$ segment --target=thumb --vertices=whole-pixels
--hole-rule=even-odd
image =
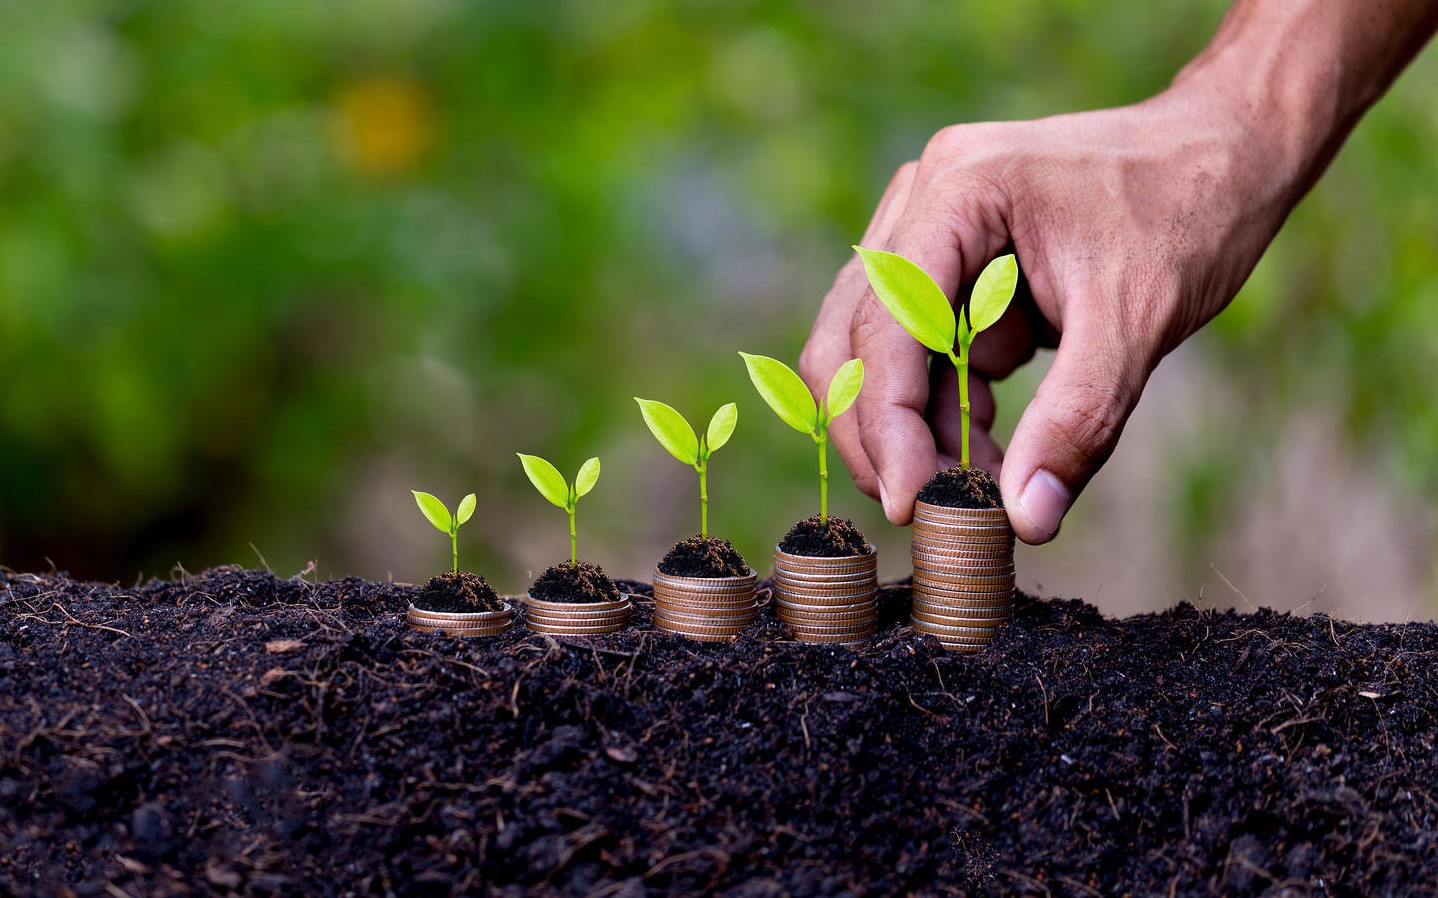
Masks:
[[[1016,534],[1028,544],[1041,544],[1053,539],[1073,501],[1110,456],[1153,368],[1146,352],[1136,351],[1090,315],[1080,315],[1068,323],[1052,364],[1016,428],[1001,470],[1000,485]]]

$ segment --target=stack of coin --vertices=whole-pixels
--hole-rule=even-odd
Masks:
[[[525,596],[527,626],[532,631],[559,636],[593,636],[617,632],[627,624],[632,608],[630,598],[626,595],[613,602],[589,602],[577,603],[539,600]]]
[[[411,627],[422,632],[442,632],[451,636],[481,637],[498,635],[509,630],[514,623],[514,608],[506,602],[501,610],[485,612],[439,612],[420,609],[411,604],[407,610],[407,620]]]
[[[868,555],[830,558],[826,557],[793,555],[776,548],[774,580],[778,616],[799,641],[817,643],[860,644],[873,636],[877,625],[877,551],[871,546]]]
[[[912,540],[913,576],[911,625],[917,630],[934,635],[949,650],[975,653],[991,643],[998,629],[1013,617],[1015,574],[1013,558],[1015,536],[1003,508],[977,509],[942,507],[918,501],[915,509]]]
[[[756,573],[751,569],[747,576],[709,578],[666,575],[656,569],[653,580],[655,601],[654,623],[658,630],[682,635],[699,641],[726,642],[735,640],[757,618],[757,605],[755,599]]]

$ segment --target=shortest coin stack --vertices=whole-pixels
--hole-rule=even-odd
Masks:
[[[538,600],[526,595],[526,622],[529,629],[536,632],[559,636],[595,636],[617,632],[627,624],[632,608],[630,597],[626,595],[616,601],[575,603]]]
[[[975,653],[991,643],[998,629],[1012,619],[1015,582],[1013,555],[1015,537],[1004,508],[982,509],[952,508],[918,502],[915,508],[912,547],[914,573],[911,624],[916,629],[935,636],[947,649]]]
[[[858,645],[874,636],[877,623],[877,551],[870,545],[868,555],[831,558],[793,555],[776,548],[774,578],[777,615],[800,642]]]
[[[656,570],[653,579],[655,603],[654,623],[658,630],[682,635],[699,641],[722,642],[732,641],[756,620],[757,612],[755,599],[756,573],[751,569],[747,576],[709,578],[670,576]]]
[[[437,612],[418,609],[412,603],[407,610],[407,620],[411,627],[422,632],[443,632],[449,636],[482,637],[498,635],[509,630],[514,623],[514,609],[507,601],[499,611],[462,613],[458,612]]]

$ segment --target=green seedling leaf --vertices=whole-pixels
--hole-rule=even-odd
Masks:
[[[872,288],[893,317],[919,342],[935,352],[951,353],[956,339],[957,326],[952,305],[938,284],[915,263],[897,254],[855,246],[862,260]]]
[[[588,494],[596,484],[600,474],[600,461],[597,457],[588,459],[580,468],[575,481],[575,500]]]
[[[549,462],[536,456],[518,453],[526,474],[531,482],[544,498],[560,508],[568,508],[570,504],[570,487],[558,470]]]
[[[727,403],[716,410],[709,423],[706,435],[706,450],[711,454],[726,444],[732,435],[737,424],[737,405],[733,403]]]
[[[768,357],[740,352],[755,388],[770,407],[783,421],[802,433],[815,433],[820,423],[817,405],[810,390],[800,377],[784,363]]]
[[[412,490],[418,506],[424,515],[437,529],[446,534],[450,534],[453,521],[447,507],[436,497],[425,492]]]
[[[1004,313],[1015,293],[1018,273],[1017,263],[1013,254],[1007,254],[990,262],[978,277],[968,303],[968,318],[970,327],[975,335],[996,323]]]
[[[471,518],[476,508],[476,495],[472,493],[464,497],[459,504],[456,516],[456,527],[464,524]]]
[[[634,397],[639,405],[646,424],[651,432],[664,448],[684,464],[695,465],[699,460],[699,443],[697,435],[684,417],[671,407],[661,402]]]
[[[854,358],[841,365],[831,380],[827,395],[825,419],[829,421],[843,413],[853,404],[860,392],[863,383],[864,369],[862,359]]]

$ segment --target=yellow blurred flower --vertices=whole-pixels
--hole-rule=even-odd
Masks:
[[[368,76],[351,84],[342,91],[337,100],[333,136],[339,156],[354,169],[371,176],[394,176],[413,168],[429,150],[434,140],[434,109],[430,94],[422,84],[407,76],[389,74]]]

